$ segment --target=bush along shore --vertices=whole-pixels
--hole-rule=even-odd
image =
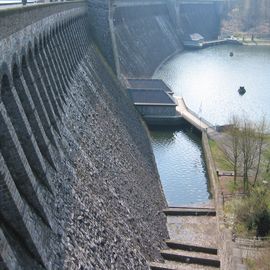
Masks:
[[[209,139],[209,143],[217,172],[220,190],[222,195],[225,225],[232,231],[233,241],[242,249],[242,253],[246,263],[250,269],[269,269],[270,243],[270,143],[269,126],[264,117],[256,123],[244,117],[233,116],[230,120],[228,125],[219,136]],[[256,268],[259,264],[261,268]]]

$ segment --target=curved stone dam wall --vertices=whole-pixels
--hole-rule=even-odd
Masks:
[[[111,35],[109,19],[110,13],[110,0],[96,0],[92,1],[88,0],[88,7],[89,19],[91,23],[91,34],[102,53],[106,58],[111,67],[115,70],[115,66],[113,48],[112,36]]]
[[[40,5],[16,9],[0,11],[0,152],[0,269],[148,269],[147,260],[159,260],[159,250],[163,239],[168,237],[165,225],[165,219],[161,211],[166,205],[148,136],[139,116],[92,38],[93,17],[88,16],[86,3],[81,2]]]
[[[182,32],[185,39],[185,36],[190,34],[197,33],[201,34],[206,40],[212,40],[217,39],[220,29],[220,18],[219,9],[222,4],[218,3],[213,3],[209,2],[202,4],[197,3],[195,4],[182,4],[180,7],[180,21]]]
[[[220,13],[223,3],[217,3],[214,1],[206,1],[201,4],[196,1],[173,1],[161,0],[145,1],[137,0],[128,2],[124,0],[115,0],[111,7],[111,14],[113,22],[112,33],[115,38],[116,49],[115,56],[115,60],[119,65],[119,72],[126,77],[151,77],[155,70],[166,58],[179,51],[183,50],[182,42],[191,34],[196,33],[203,35],[206,40],[217,39],[220,28]]]
[[[115,37],[119,60],[120,72],[127,77],[147,77],[151,76],[160,63],[169,56],[182,48],[181,42],[172,24],[166,4],[143,5],[122,7],[116,7],[113,15]]]

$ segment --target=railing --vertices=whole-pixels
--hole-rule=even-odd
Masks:
[[[12,5],[21,4],[25,2],[26,3],[32,3],[43,2],[45,1],[30,0],[25,1],[23,0],[0,0],[0,5]]]
[[[223,192],[221,192],[223,207],[225,206],[225,203],[236,198],[243,198],[243,197],[247,195],[245,193],[241,193],[227,194],[223,194]]]
[[[202,117],[197,113],[196,113],[187,106],[184,100],[185,99],[181,99],[183,100],[183,103],[187,111],[197,118],[210,128],[211,127],[215,127],[211,124],[213,123],[211,123]]]
[[[67,0],[0,0],[0,6],[13,5],[18,5],[22,4],[26,5],[27,4],[42,3],[59,2],[64,2]]]
[[[239,193],[229,194],[222,194],[223,198],[226,199],[231,199],[236,197],[240,198],[245,196],[248,194],[240,192]]]
[[[182,101],[184,106],[186,110],[187,111],[191,114],[198,119],[207,126],[207,130],[209,128],[216,130],[216,126],[215,126],[204,118],[202,117],[197,113],[196,113],[187,106],[184,99],[182,97]]]
[[[270,248],[270,237],[258,237],[240,238],[236,237],[234,240],[234,241],[239,247],[248,249],[249,248]]]
[[[204,118],[202,117],[198,114],[191,110],[192,109],[187,108],[187,109],[191,114],[199,119],[200,119],[201,123],[202,122],[209,127],[215,127],[211,124],[213,123],[211,123]]]

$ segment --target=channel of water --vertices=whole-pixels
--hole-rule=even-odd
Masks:
[[[222,45],[201,50],[193,51],[185,51],[176,55],[161,66],[152,77],[162,79],[174,91],[175,95],[183,96],[188,107],[215,125],[226,124],[230,116],[234,114],[247,116],[256,121],[264,115],[270,120],[270,47],[256,46],[238,46]],[[200,135],[191,131],[189,126],[177,129],[171,129],[163,128],[150,130],[153,149],[166,198],[169,206],[175,206],[207,202],[211,197],[208,186],[208,179],[202,149]],[[237,90],[240,86],[244,86],[247,91],[244,96],[240,96]],[[232,51],[234,56],[229,56]]]

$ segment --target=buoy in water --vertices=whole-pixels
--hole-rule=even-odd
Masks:
[[[231,58],[234,54],[233,52],[230,52],[230,53]]]
[[[245,88],[242,86],[240,86],[239,90],[238,88],[238,92],[240,95],[244,95],[246,92]]]

